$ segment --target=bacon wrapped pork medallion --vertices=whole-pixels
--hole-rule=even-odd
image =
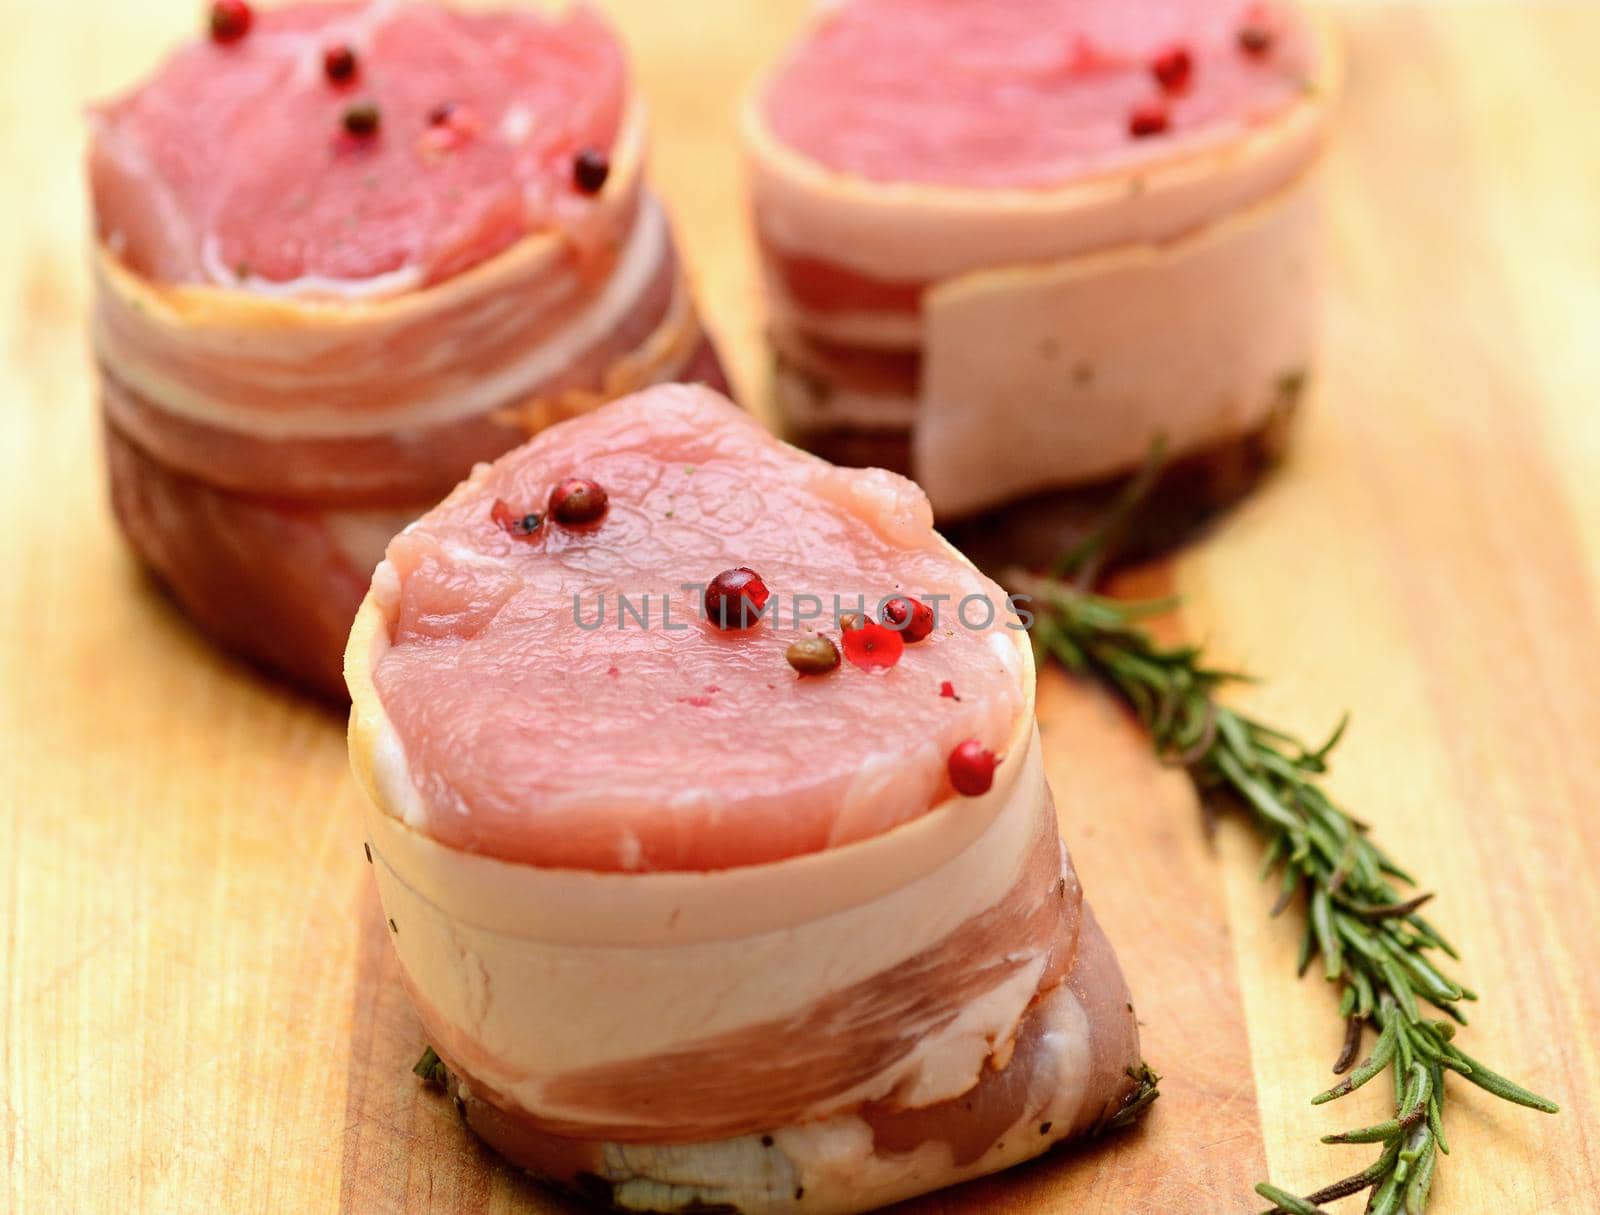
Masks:
[[[1190,516],[1239,495],[1272,459],[1312,358],[1314,174],[1327,129],[1331,61],[1325,42],[1294,7],[1226,0],[845,0],[820,7],[819,17],[752,94],[742,118],[753,204],[778,359],[778,407],[794,439],[836,459],[908,470],[926,490],[942,525],[981,518],[1022,552],[1050,542],[1057,519],[1094,511],[1163,438],[1169,474],[1157,501]]]
[[[100,368],[113,503],[130,542],[196,621],[237,651],[313,689],[342,696],[339,656],[352,617],[389,536],[445,494],[479,460],[493,458],[553,421],[655,381],[700,378],[720,382],[660,206],[641,182],[645,119],[615,36],[591,11],[468,13],[420,3],[306,3],[260,11],[234,0],[214,6],[209,37],[179,49],[147,84],[94,112],[90,172],[98,238],[94,338]]]
[[[447,1083],[476,1133],[520,1167],[624,1210],[853,1213],[1009,1166],[1063,1141],[1132,1119],[1145,1097],[1130,995],[1062,846],[1035,727],[1031,649],[1002,592],[936,535],[925,496],[896,473],[840,469],[786,446],[709,389],[664,385],[551,429],[473,476],[392,542],[357,617],[347,653],[353,765],[370,799],[366,836],[403,976]]]

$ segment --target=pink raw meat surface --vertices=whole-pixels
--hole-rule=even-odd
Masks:
[[[327,280],[358,283],[401,272],[419,283],[438,281],[486,259],[521,237],[582,214],[588,202],[573,186],[573,156],[583,148],[611,149],[627,100],[626,63],[613,34],[587,6],[553,17],[531,11],[470,13],[424,4],[300,4],[258,11],[251,31],[239,42],[220,46],[202,37],[175,52],[150,82],[95,112],[90,164],[99,235],[134,270],[161,281],[237,284]],[[359,69],[353,82],[336,85],[323,72],[324,51],[344,44],[355,50]],[[381,127],[369,139],[349,135],[342,124],[346,109],[361,102],[377,105]],[[456,106],[448,133],[430,126],[431,112],[446,104]]]
[[[551,429],[474,476],[392,544],[374,587],[393,640],[373,676],[429,815],[427,830],[445,845],[543,866],[604,870],[708,870],[789,858],[873,835],[920,815],[949,794],[946,756],[964,738],[1004,749],[1024,703],[1024,676],[1002,591],[937,539],[925,497],[911,482],[881,470],[844,470],[785,446],[719,395],[703,388],[668,386],[648,390]],[[849,607],[899,592],[949,595],[935,632],[884,673],[844,664],[829,675],[799,678],[784,659],[787,646],[816,627],[831,633],[834,594]],[[572,530],[548,523],[534,540],[514,538],[490,518],[497,498],[521,512],[541,509],[553,484],[568,476],[592,477],[609,493],[609,511],[597,527]],[[780,612],[749,631],[720,631],[697,616],[698,594],[680,588],[741,565],[761,573]],[[969,629],[958,623],[955,604],[968,595],[996,605],[993,625]],[[617,593],[650,603],[650,627],[617,628]],[[821,595],[830,619],[794,627],[794,596]],[[579,628],[574,608],[592,625],[603,593],[607,618],[600,629]],[[966,616],[977,627],[988,615],[973,599]],[[672,630],[661,625],[662,596],[671,601]],[[947,680],[960,698],[940,694]]]
[[[799,42],[771,80],[765,99],[765,118],[785,144],[831,169],[882,183],[902,182],[980,188],[1047,187],[1147,159],[1158,159],[1196,141],[1223,138],[1284,111],[1301,94],[1314,52],[1309,34],[1290,10],[1231,0],[846,0]],[[1188,52],[1191,68],[1187,87],[1167,95],[1151,71],[1156,57],[1175,48]],[[1130,118],[1137,106],[1166,103],[1171,133],[1136,140],[1130,133]],[[1271,55],[1248,55],[1239,44],[1239,30],[1252,22],[1272,32]]]

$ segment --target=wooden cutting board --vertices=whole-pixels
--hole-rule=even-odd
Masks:
[[[1564,1104],[1558,1119],[1514,1110],[1461,1085],[1433,1211],[1445,1215],[1600,1211],[1599,1024],[1600,824],[1600,90],[1600,8],[1572,3],[1336,7],[1350,53],[1349,97],[1329,184],[1330,286],[1325,366],[1289,468],[1208,542],[1134,581],[1189,596],[1183,627],[1270,681],[1248,695],[1253,707],[1313,734],[1351,707],[1356,720],[1336,765],[1335,790],[1441,893],[1436,917],[1464,949],[1463,977],[1483,993],[1468,1047]],[[400,990],[362,851],[340,720],[253,677],[195,638],[117,544],[102,498],[86,315],[81,105],[131,82],[196,21],[197,1],[0,0],[0,518],[0,975],[0,1128],[8,1210],[23,1212],[561,1211],[563,1207],[488,1158],[409,1072],[422,1038]],[[1292,980],[1293,926],[1267,920],[1251,836],[1233,823],[1208,844],[1185,783],[1151,763],[1130,723],[1100,696],[1051,673],[1040,691],[1050,771],[1079,870],[1130,976],[1164,1094],[1144,1127],[1109,1144],[910,1205],[922,1213],[1203,1213],[1259,1210],[1249,1185],[1267,1173],[1302,1190],[1360,1166],[1367,1152],[1315,1143],[1381,1104],[1313,1109],[1340,1033],[1322,983]],[[732,138],[732,99],[800,20],[799,0],[613,0],[656,113],[656,173],[694,261],[708,312],[747,394],[764,379],[758,299]]]

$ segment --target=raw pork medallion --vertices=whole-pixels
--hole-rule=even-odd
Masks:
[[[327,695],[343,695],[339,659],[348,626],[386,541],[468,472],[551,422],[655,381],[722,378],[698,322],[662,209],[641,182],[645,119],[617,40],[590,9],[461,13],[423,4],[297,4],[252,13],[235,1],[215,7],[210,35],[179,49],[145,85],[93,112],[89,165],[98,238],[94,319],[114,507],[131,544],[203,627],[245,655]]]
[[[742,116],[753,208],[778,356],[777,403],[792,438],[836,460],[908,470],[928,492],[938,518],[966,540],[1003,538],[1012,555],[1044,556],[1060,544],[1063,526],[1097,511],[1164,437],[1167,476],[1156,494],[1150,524],[1165,531],[1241,494],[1278,455],[1313,352],[1314,176],[1326,132],[1332,63],[1324,41],[1296,8],[1231,0],[848,0],[828,5],[753,93]]]
[[[1136,1026],[1128,991],[1062,846],[1035,730],[1031,650],[998,588],[935,535],[925,496],[895,473],[839,469],[780,443],[717,394],[699,387],[655,387],[547,431],[472,477],[392,542],[357,617],[347,653],[353,765],[370,799],[365,830],[405,983],[472,1129],[513,1162],[573,1190],[634,1211],[855,1212],[1008,1166],[1066,1140],[1129,1121],[1142,1105]],[[868,612],[838,629],[833,598]]]

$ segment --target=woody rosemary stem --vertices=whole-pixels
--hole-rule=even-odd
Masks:
[[[1376,1215],[1418,1215],[1426,1209],[1438,1157],[1449,1152],[1445,1131],[1448,1072],[1515,1104],[1555,1114],[1556,1105],[1495,1073],[1455,1045],[1456,1031],[1467,1020],[1459,1005],[1478,996],[1447,975],[1441,958],[1458,954],[1419,910],[1432,896],[1403,894],[1396,883],[1414,887],[1416,880],[1372,840],[1369,828],[1335,804],[1321,786],[1330,754],[1344,731],[1343,722],[1321,746],[1309,747],[1294,736],[1223,704],[1218,694],[1245,677],[1210,665],[1199,646],[1161,644],[1146,627],[1148,621],[1173,609],[1175,602],[1127,602],[1088,591],[1100,544],[1090,544],[1042,577],[1019,572],[1006,579],[1008,589],[1031,597],[1037,653],[1105,685],[1136,713],[1162,761],[1185,768],[1208,808],[1232,808],[1247,816],[1264,841],[1263,879],[1276,876],[1280,891],[1272,915],[1298,905],[1305,917],[1298,963],[1302,975],[1319,959],[1321,974],[1337,993],[1339,1014],[1346,1022],[1345,1042],[1333,1069],[1343,1080],[1313,1099],[1314,1105],[1338,1099],[1388,1072],[1394,1088],[1394,1116],[1374,1125],[1324,1138],[1325,1143],[1374,1145],[1379,1151],[1369,1168],[1303,1197],[1262,1182],[1255,1191],[1274,1205],[1268,1215],[1317,1215],[1323,1204],[1370,1190],[1366,1211]],[[1377,1032],[1369,1055],[1356,1063],[1367,1029]]]

